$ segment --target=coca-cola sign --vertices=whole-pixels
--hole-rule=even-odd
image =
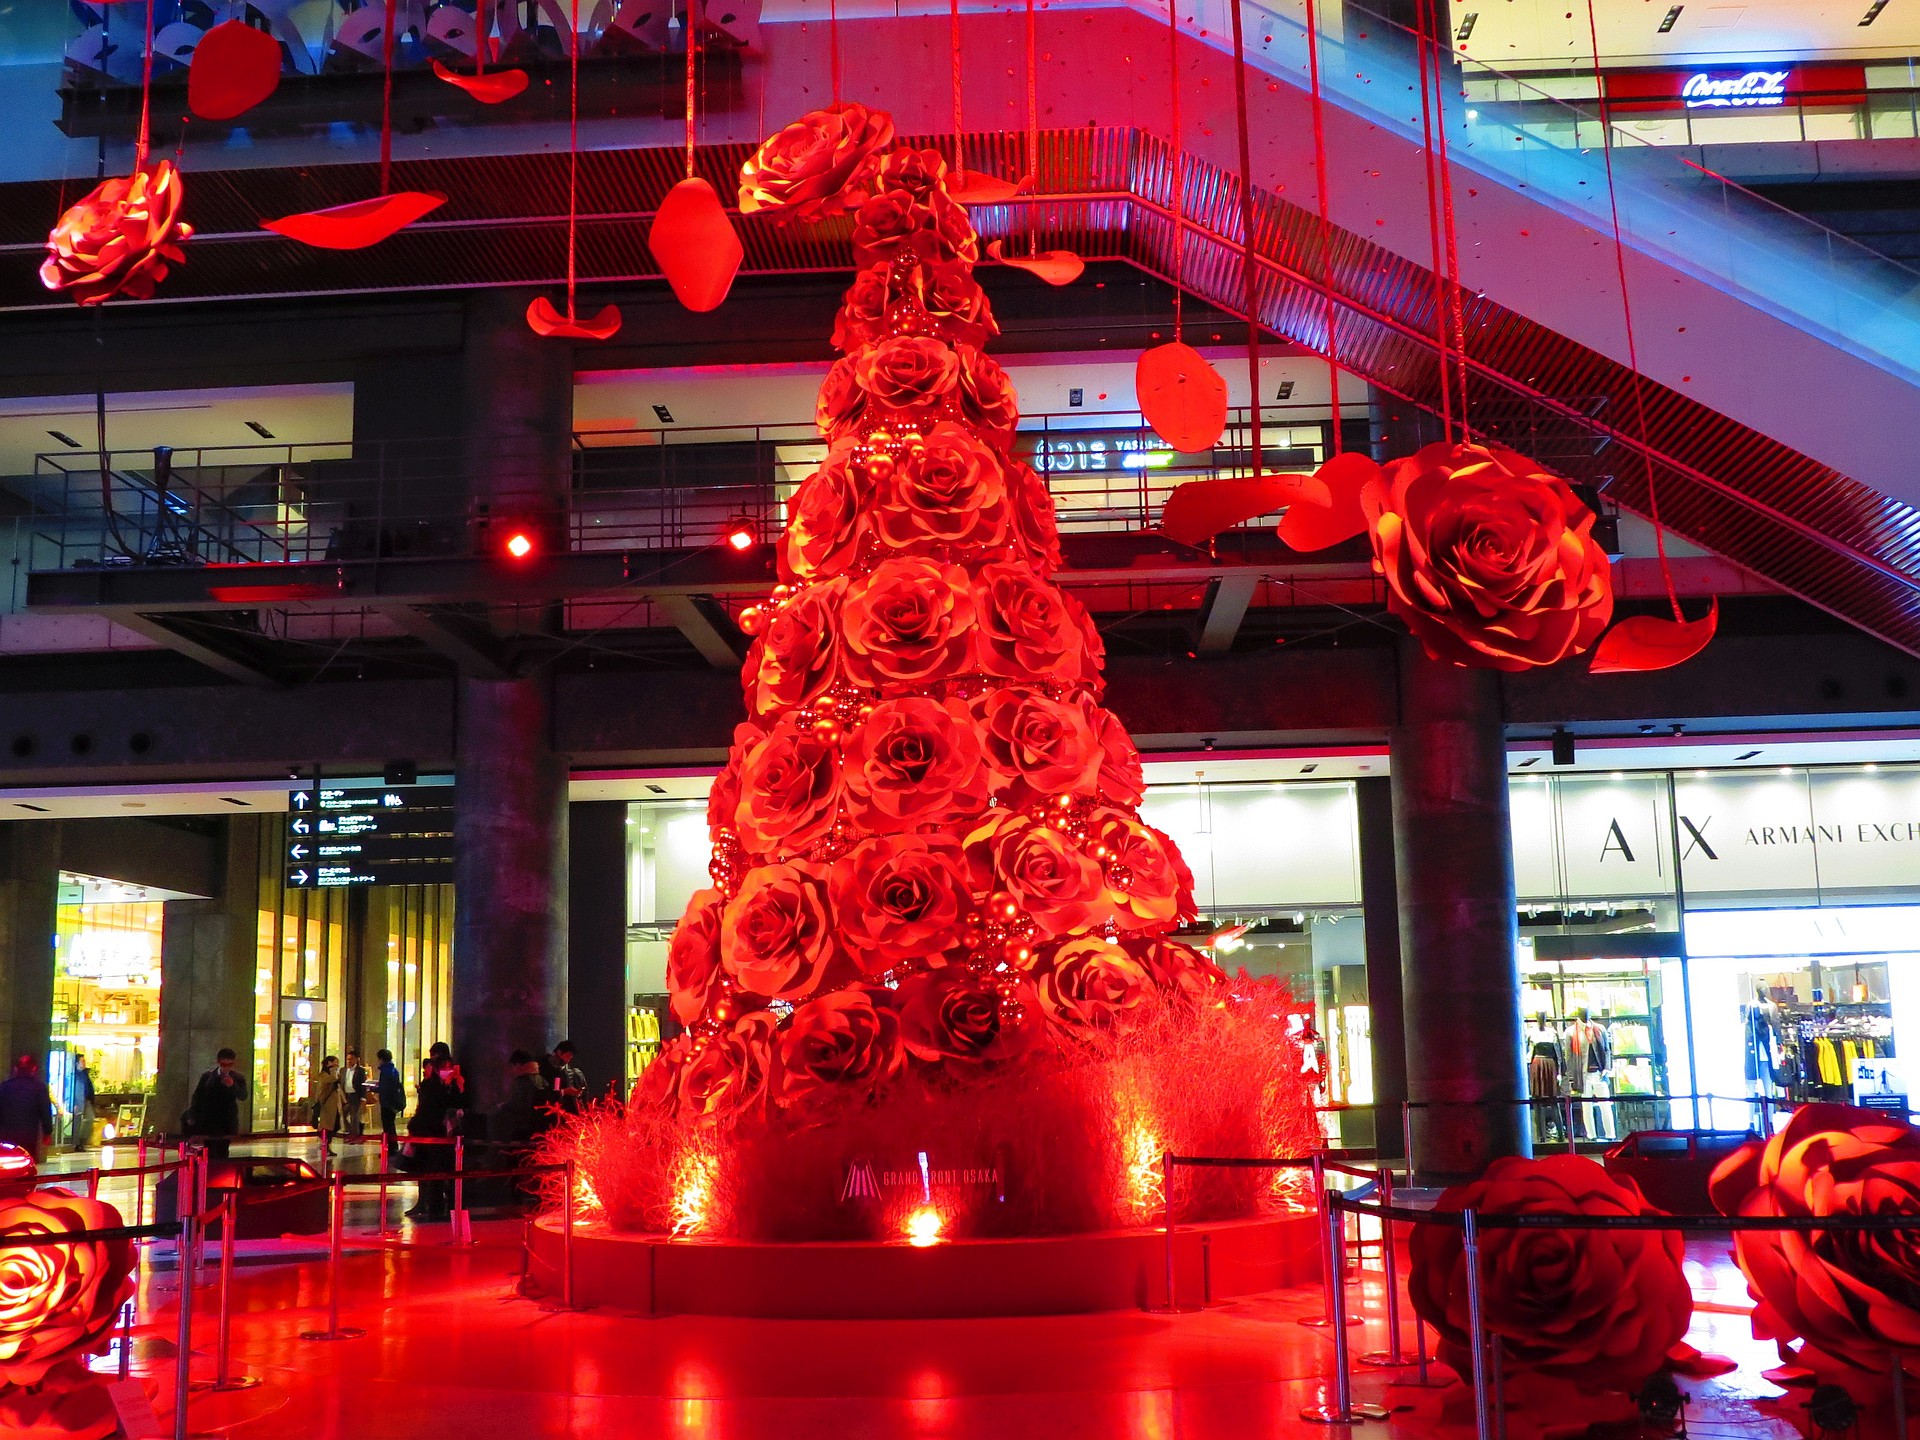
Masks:
[[[1688,108],[1737,108],[1779,106],[1785,103],[1790,70],[1752,70],[1738,74],[1693,73],[1681,86],[1681,97]]]

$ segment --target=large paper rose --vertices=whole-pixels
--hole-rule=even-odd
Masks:
[[[720,921],[726,898],[717,889],[707,888],[695,892],[674,931],[669,946],[665,978],[674,1015],[682,1025],[692,1025],[724,990],[724,973],[720,961]]]
[[[963,427],[942,421],[894,468],[877,517],[879,533],[889,546],[901,550],[925,543],[979,546],[1002,544],[1006,531],[1005,491],[1000,463],[994,452]]]
[[[832,451],[825,462],[797,488],[790,504],[788,528],[781,550],[786,580],[813,580],[841,574],[853,564],[867,530],[873,495],[866,467],[857,461],[849,444]]]
[[[842,1098],[863,1098],[872,1094],[900,1069],[904,1058],[900,1042],[899,1018],[887,991],[854,987],[819,996],[796,1009],[781,1042],[781,1102],[802,1111],[816,1109]]]
[[[894,293],[891,265],[882,262],[869,265],[863,269],[846,293],[835,321],[830,343],[844,353],[849,353],[878,339],[884,332],[888,314],[897,297]]]
[[[1208,1002],[1220,999],[1224,994],[1229,979],[1219,966],[1195,949],[1162,936],[1133,935],[1122,938],[1121,945],[1141,963],[1162,993],[1190,1002]]]
[[[1092,712],[1097,739],[1102,751],[1098,776],[1098,787],[1103,797],[1116,804],[1129,807],[1139,805],[1144,797],[1144,776],[1138,751],[1126,729],[1111,711],[1094,706]]]
[[[1043,477],[1029,466],[1021,464],[1013,468],[1009,484],[1015,528],[1034,561],[1046,575],[1061,567],[1062,558],[1053,499]]]
[[[717,834],[722,831],[731,832],[734,828],[740,795],[739,788],[740,772],[747,755],[764,738],[765,730],[759,725],[750,721],[736,725],[727,761],[716,778],[708,796],[707,821],[710,832]]]
[[[847,741],[842,764],[848,814],[853,823],[865,832],[885,834],[911,830],[921,825],[944,823],[976,813],[987,804],[987,782],[978,738],[966,708],[958,701],[942,702],[923,697],[909,697],[877,704]]]
[[[968,418],[987,429],[1000,432],[1012,432],[1019,417],[1017,396],[1011,381],[999,363],[974,346],[965,344],[959,347],[961,397]]]
[[[683,1033],[663,1045],[654,1059],[646,1064],[634,1086],[629,1102],[634,1108],[669,1114],[678,1106],[680,1079],[692,1055],[694,1039],[691,1034]]]
[[[892,150],[881,159],[876,174],[875,187],[885,190],[902,190],[924,201],[941,188],[948,172],[945,157],[936,149],[901,146]]]
[[[1107,875],[1108,897],[1116,922],[1124,928],[1135,929],[1163,926],[1194,911],[1191,872],[1174,841],[1127,811],[1103,807],[1086,816],[1086,838]]]
[[[0,1434],[15,1440],[105,1440],[124,1434],[105,1379],[91,1371],[83,1361],[68,1358],[55,1364],[40,1383],[32,1387],[0,1385]]]
[[[1060,943],[1035,970],[1034,982],[1043,1014],[1059,1029],[1069,1032],[1121,1029],[1154,990],[1146,968],[1118,944],[1096,936],[1084,936]]]
[[[752,710],[762,717],[814,700],[832,684],[837,674],[838,639],[835,621],[847,587],[842,579],[812,585],[792,596],[770,619],[752,647],[743,677]]]
[[[136,299],[149,299],[172,265],[183,261],[181,245],[194,231],[179,219],[184,192],[180,175],[169,161],[159,160],[130,176],[105,180],[63,213],[46,242],[47,258],[40,267],[40,279],[48,290],[68,292],[80,305],[93,305],[120,295]]]
[[[914,268],[911,287],[924,315],[947,334],[977,346],[1000,333],[985,291],[974,278],[971,265],[961,260],[923,262]]]
[[[960,363],[954,349],[939,339],[927,336],[907,335],[884,340],[855,356],[855,377],[869,402],[897,410],[920,410],[940,403],[954,390],[960,379]]]
[[[1078,848],[1071,837],[1021,812],[995,811],[965,837],[970,883],[975,892],[999,892],[1020,912],[1030,917],[1041,936],[1060,936],[1082,929],[1105,915],[1103,874],[1097,862]]]
[[[1505,447],[1441,443],[1386,466],[1384,482],[1367,485],[1361,497],[1371,532],[1375,568],[1386,577],[1389,607],[1406,624],[1431,657],[1461,665],[1515,671],[1548,665],[1591,647],[1611,619],[1613,599],[1607,555],[1591,534],[1595,517],[1561,479]]]
[[[0,1248],[0,1383],[22,1386],[38,1385],[59,1362],[103,1351],[119,1308],[132,1291],[132,1245],[124,1239],[35,1247]],[[0,1201],[0,1237],[57,1236],[117,1227],[124,1223],[115,1207],[52,1187]]]
[[[932,223],[931,213],[923,199],[903,188],[885,188],[885,181],[876,177],[876,191],[858,208],[852,237],[856,264],[862,266],[889,261],[922,227]]]
[[[979,658],[984,669],[1009,679],[1070,681],[1083,678],[1087,671],[1080,611],[1084,609],[1025,565],[1001,563],[981,567],[978,586]]]
[[[740,989],[772,999],[797,999],[815,990],[838,951],[831,915],[827,867],[799,861],[758,867],[748,872],[723,914],[721,932],[721,963]]]
[[[837,445],[851,436],[866,414],[868,398],[857,374],[858,356],[849,354],[836,362],[824,380],[816,399],[816,427],[831,445]]]
[[[1891,1230],[1882,1232],[1736,1232],[1735,1253],[1755,1302],[1753,1329],[1758,1338],[1805,1339],[1797,1359],[1810,1370],[1861,1395],[1879,1390],[1891,1376],[1888,1350],[1920,1350],[1920,1232]],[[1721,1163],[1710,1180],[1709,1195],[1723,1214],[1751,1217],[1920,1216],[1920,1130],[1881,1112],[1816,1103],[1798,1109],[1784,1128],[1764,1142],[1754,1141]]]
[[[1683,1241],[1678,1232],[1482,1228],[1479,1235],[1484,1322],[1509,1365],[1572,1381],[1582,1389],[1635,1391],[1662,1366],[1670,1349],[1686,1335],[1692,1308],[1691,1290],[1682,1269]],[[1611,1179],[1598,1163],[1581,1157],[1557,1156],[1542,1159],[1496,1158],[1481,1180],[1448,1189],[1434,1208],[1437,1215],[1455,1215],[1469,1207],[1482,1214],[1567,1213],[1602,1217],[1656,1214],[1635,1187]],[[1409,1293],[1418,1314],[1439,1333],[1441,1358],[1463,1375],[1471,1373],[1466,1266],[1461,1230],[1436,1224],[1412,1227]]]
[[[1030,1050],[1039,1033],[1037,997],[1025,982],[1000,983],[957,967],[915,974],[901,984],[898,994],[903,1042],[908,1052],[922,1061],[972,1066],[1016,1059]]]
[[[697,1043],[679,1073],[676,1100],[681,1117],[690,1121],[731,1119],[746,1113],[766,1097],[776,1034],[775,1018],[764,1010],[740,1017],[730,1026]]]
[[[891,114],[852,103],[838,103],[810,113],[768,138],[742,167],[738,202],[742,214],[784,210],[809,223],[857,207],[866,197],[863,174],[873,168],[868,162],[891,143],[894,131]]]
[[[875,689],[897,684],[919,685],[959,673],[966,663],[975,616],[974,592],[964,568],[927,559],[904,557],[885,561],[851,588],[842,615],[843,664],[852,678]]]
[[[974,705],[984,753],[992,769],[996,790],[1010,791],[1010,804],[1019,805],[1035,798],[1092,791],[1102,756],[1089,723],[1089,708],[1078,700],[1058,701],[1033,689],[1011,686],[985,693]]]
[[[964,954],[963,927],[972,907],[964,858],[957,842],[940,836],[898,835],[869,838],[838,860],[833,869],[832,901],[842,941],[865,976],[878,979],[895,966],[911,961],[940,966]]]
[[[841,792],[837,744],[810,729],[801,730],[790,720],[782,720],[747,756],[740,775],[740,799],[736,811],[736,830],[743,845],[752,853],[775,856],[801,852],[828,833],[837,815]]]

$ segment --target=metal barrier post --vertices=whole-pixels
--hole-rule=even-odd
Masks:
[[[387,1234],[387,1181],[386,1177],[390,1170],[390,1142],[383,1129],[380,1141],[380,1167],[381,1175],[378,1187],[378,1215],[376,1235],[383,1239]]]
[[[1380,1217],[1382,1250],[1386,1296],[1386,1319],[1390,1346],[1384,1351],[1371,1352],[1361,1357],[1361,1364],[1382,1368],[1404,1366],[1412,1363],[1402,1350],[1397,1264],[1391,1218],[1383,1213]],[[1393,1191],[1390,1171],[1383,1166],[1380,1171],[1379,1191],[1383,1209],[1392,1209]]]
[[[1408,1186],[1413,1187],[1417,1185],[1413,1143],[1413,1128],[1410,1102],[1405,1101],[1401,1102],[1404,1158]]]
[[[563,1205],[563,1306],[570,1310],[574,1307],[574,1274],[573,1251],[575,1170],[575,1161],[568,1159],[564,1177],[566,1190]]]
[[[1323,1314],[1318,1317],[1309,1317],[1298,1322],[1308,1327],[1323,1328],[1335,1325],[1336,1299],[1344,1287],[1345,1271],[1344,1217],[1334,1215],[1329,1203],[1329,1192],[1322,1154],[1315,1152],[1310,1158],[1312,1181],[1318,1211],[1324,1223],[1330,1216],[1338,1221],[1339,1243],[1335,1251],[1335,1262],[1323,1275]],[[1363,1323],[1359,1316],[1353,1316],[1341,1323],[1356,1325]]]
[[[303,1332],[301,1338],[306,1340],[331,1341],[360,1337],[365,1331],[352,1328],[342,1328],[339,1323],[340,1273],[344,1224],[344,1184],[341,1176],[337,1172],[330,1179],[331,1191],[328,1285],[329,1290],[328,1305],[329,1324],[327,1330]]]
[[[1345,1214],[1332,1204],[1325,1204],[1326,1260],[1336,1277],[1331,1294],[1332,1315],[1330,1321],[1335,1354],[1334,1377],[1334,1403],[1304,1407],[1300,1413],[1303,1420],[1324,1424],[1347,1424],[1356,1420],[1387,1419],[1390,1412],[1379,1406],[1355,1403],[1352,1398],[1344,1280],[1339,1278],[1345,1255]]]
[[[240,1196],[238,1190],[230,1192],[222,1209],[221,1266],[219,1283],[216,1364],[216,1378],[211,1382],[197,1382],[193,1388],[224,1392],[249,1389],[261,1384],[260,1378],[246,1375],[234,1376],[231,1372],[231,1356],[232,1286]]]
[[[143,1134],[137,1141],[136,1161],[138,1172],[136,1176],[136,1201],[133,1224],[137,1227],[144,1224],[147,1141]]]
[[[1573,1121],[1574,1109],[1571,1095],[1562,1097],[1564,1130],[1568,1154],[1573,1155],[1578,1153]]]
[[[464,1203],[464,1181],[460,1177],[464,1169],[464,1136],[456,1136],[453,1140],[453,1166],[455,1174],[453,1185],[453,1205],[450,1223],[452,1233],[449,1243],[457,1247],[473,1244],[470,1219]]]
[[[1165,1240],[1164,1259],[1168,1314],[1177,1313],[1174,1237],[1173,1179],[1174,1167],[1171,1151],[1164,1151],[1162,1159],[1163,1213]]]
[[[174,1440],[186,1440],[191,1357],[191,1319],[193,1288],[186,1268],[187,1258],[195,1243],[198,1217],[194,1200],[198,1187],[193,1183],[192,1166],[177,1172],[177,1218],[181,1228],[177,1240],[180,1270],[179,1307],[176,1349]]]
[[[1471,1378],[1473,1388],[1477,1440],[1493,1440],[1488,1409],[1486,1362],[1483,1331],[1483,1314],[1476,1213],[1471,1207],[1462,1211],[1463,1242],[1468,1294],[1470,1334]]]
[[[88,1170],[88,1199],[97,1200],[100,1175],[98,1166]]]

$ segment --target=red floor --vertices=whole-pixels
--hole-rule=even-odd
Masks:
[[[516,1296],[518,1224],[481,1224],[479,1248],[360,1252],[344,1261],[343,1323],[367,1330],[362,1338],[322,1344],[298,1338],[325,1323],[324,1265],[238,1266],[235,1368],[263,1377],[259,1390],[194,1396],[188,1412],[193,1434],[244,1437],[336,1436],[351,1440],[630,1435],[718,1440],[1119,1440],[1235,1440],[1330,1433],[1299,1420],[1299,1409],[1322,1399],[1332,1348],[1327,1332],[1296,1323],[1320,1309],[1319,1291],[1284,1292],[1174,1317],[1136,1313],[1011,1321],[885,1322],[762,1322],[558,1313]],[[1742,1372],[1712,1382],[1688,1381],[1692,1435],[1768,1440],[1801,1432],[1755,1410],[1746,1397],[1778,1393],[1757,1374],[1776,1357],[1749,1338],[1739,1277],[1707,1247],[1694,1267],[1711,1310],[1696,1317],[1695,1344],[1742,1360]],[[1473,1430],[1436,1422],[1447,1394],[1390,1386],[1388,1372],[1356,1370],[1358,1397],[1412,1410],[1335,1435],[1471,1435]],[[1354,1293],[1369,1322],[1352,1331],[1355,1354],[1384,1347],[1380,1278],[1369,1270]],[[212,1286],[199,1291],[193,1373],[213,1373]],[[157,1276],[152,1335],[173,1334],[171,1275]],[[170,1394],[171,1360],[155,1356],[152,1379]],[[1514,1414],[1510,1437],[1539,1433],[1526,1414]]]

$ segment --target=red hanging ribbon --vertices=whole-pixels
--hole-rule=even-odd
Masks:
[[[1251,476],[1257,479],[1262,473],[1261,393],[1259,373],[1259,332],[1260,324],[1257,275],[1255,265],[1255,211],[1251,162],[1243,28],[1240,0],[1231,0],[1238,152],[1241,180],[1240,205],[1243,229],[1243,298],[1247,329]]]
[[[1338,456],[1343,449],[1336,334],[1337,310],[1333,287],[1333,245],[1329,211],[1328,175],[1324,115],[1324,102],[1320,72],[1316,0],[1306,0],[1305,9],[1314,136],[1321,270],[1330,394],[1331,453]]]

